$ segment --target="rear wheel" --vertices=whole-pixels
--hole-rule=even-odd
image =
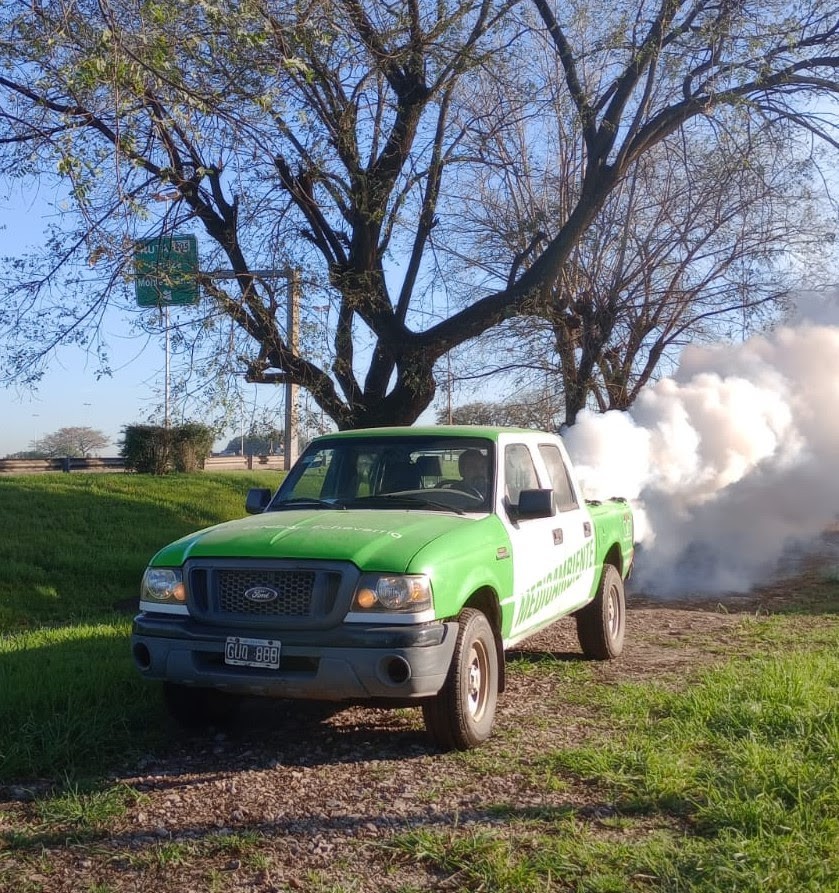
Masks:
[[[456,646],[447,680],[438,694],[423,704],[423,713],[427,731],[436,744],[443,750],[465,750],[476,747],[488,739],[493,729],[498,695],[500,657],[491,625],[482,611],[466,608],[460,616]]]
[[[234,719],[240,708],[242,700],[241,696],[214,689],[193,687],[166,682],[163,685],[163,699],[168,712],[180,725],[188,729],[197,729],[209,726],[223,726],[228,724]]]
[[[617,569],[611,565],[604,565],[603,571],[595,598],[591,603],[576,613],[576,618],[578,638],[583,651],[587,657],[599,660],[615,659],[622,653],[625,633],[625,599],[623,581]]]

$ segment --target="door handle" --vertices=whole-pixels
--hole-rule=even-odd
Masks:
[[[584,522],[583,526],[583,530],[585,538],[591,537],[592,533],[592,527],[590,522]]]
[[[563,532],[561,528],[557,528],[552,530],[553,536],[553,541],[554,545],[559,545],[563,543]]]

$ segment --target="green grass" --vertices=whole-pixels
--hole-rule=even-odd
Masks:
[[[188,841],[167,841],[158,843],[136,855],[129,857],[134,867],[145,870],[175,868],[189,863],[197,858],[217,858],[228,860],[232,857],[241,857],[247,861],[249,865],[255,863],[262,865],[267,864],[267,860],[259,858],[258,850],[264,840],[263,836],[255,830],[229,833],[211,833],[200,839]]]
[[[249,486],[277,486],[281,475],[264,472],[256,474],[200,474],[163,477],[115,474],[67,474],[0,477],[0,641],[0,782],[31,778],[72,780],[104,773],[159,741],[164,725],[156,688],[143,682],[133,668],[129,650],[130,620],[142,573],[150,557],[165,544],[196,529],[243,515],[245,494]]]
[[[125,785],[118,785],[103,789],[86,790],[78,784],[72,784],[56,796],[43,799],[37,802],[37,814],[44,823],[51,825],[68,825],[86,830],[97,830],[107,826],[113,819],[122,817],[129,806],[137,802],[141,796]]]
[[[257,474],[201,474],[158,477],[122,474],[56,474],[0,477],[0,632],[94,617],[137,595],[140,576],[150,556],[169,542],[192,531],[244,514],[244,499],[249,486],[278,486],[280,474],[265,472]]]
[[[540,759],[541,766],[550,774],[582,781],[605,808],[604,820],[591,819],[591,812],[567,809],[520,810],[508,804],[498,810],[509,822],[502,830],[486,829],[413,832],[396,839],[397,853],[456,879],[453,889],[467,891],[491,889],[497,893],[561,890],[595,893],[654,890],[664,893],[764,893],[836,893],[839,889],[839,629],[834,625],[816,630],[815,638],[828,643],[781,656],[737,660],[704,675],[678,693],[646,685],[627,685],[607,690],[611,732],[583,748],[553,751]]]
[[[130,620],[126,619],[93,625],[83,624],[0,635],[0,779],[83,777],[123,762],[158,740],[156,730],[162,723],[149,723],[150,718],[159,719],[158,692],[142,680],[133,668],[129,653]]]
[[[511,658],[510,673],[555,682],[556,711],[571,705],[586,724],[586,746],[545,751],[535,758],[517,745],[524,730],[501,731],[484,750],[441,757],[438,790],[447,789],[446,765],[465,769],[491,790],[494,776],[516,774],[545,792],[545,805],[522,807],[512,797],[485,804],[488,821],[445,829],[419,828],[390,839],[387,854],[393,865],[422,865],[432,883],[453,891],[507,893],[839,893],[839,624],[835,615],[836,581],[812,578],[806,596],[812,612],[747,618],[730,633],[731,660],[715,670],[687,676],[681,685],[602,685],[592,665],[524,654]],[[241,515],[248,486],[277,484],[276,473],[152,477],[121,475],[61,475],[0,479],[0,668],[0,783],[55,782],[58,786],[33,804],[35,821],[24,830],[9,826],[0,837],[0,852],[14,860],[72,840],[97,840],[108,832],[140,795],[103,779],[163,743],[168,730],[156,686],[146,684],[134,670],[129,653],[130,607],[149,556],[168,542],[197,528]],[[134,866],[163,873],[205,859],[239,859],[254,869],[268,864],[259,831],[248,830],[189,842],[164,841],[132,857]],[[312,874],[309,889],[352,891],[354,880],[338,887]],[[601,810],[580,808],[580,793]],[[210,889],[223,877],[206,877]]]
[[[0,832],[0,859],[6,853],[16,851],[33,853],[47,847],[65,845],[69,842],[82,843],[100,838],[107,833],[113,822],[124,816],[129,807],[143,800],[145,796],[124,785],[101,786],[93,783],[83,786],[76,783],[68,783],[64,789],[41,797],[34,804],[37,820],[22,830],[14,827]]]

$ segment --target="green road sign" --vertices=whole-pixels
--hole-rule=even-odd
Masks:
[[[136,243],[134,260],[136,301],[139,306],[148,307],[196,304],[200,298],[197,277],[199,270],[196,236],[191,235],[143,239]]]

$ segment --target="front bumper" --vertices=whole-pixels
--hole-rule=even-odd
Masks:
[[[194,686],[215,688],[240,694],[318,700],[418,699],[435,695],[446,680],[457,638],[457,622],[438,622],[401,626],[346,624],[327,630],[309,631],[249,630],[212,627],[191,619],[143,613],[135,618],[131,636],[132,652],[137,669],[146,678]],[[228,635],[242,635],[281,641],[280,668],[275,670],[225,665],[224,646]]]

